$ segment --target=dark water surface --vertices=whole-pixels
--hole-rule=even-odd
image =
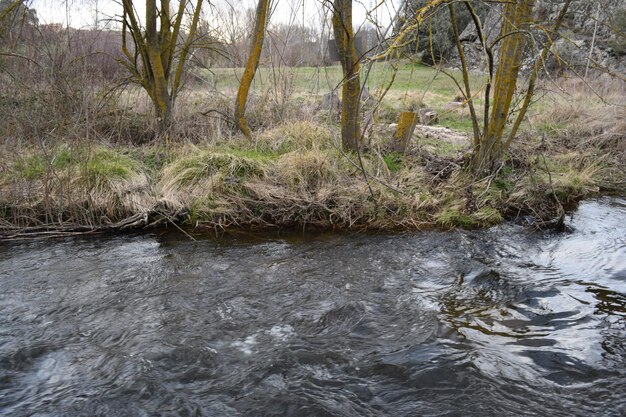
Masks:
[[[252,242],[239,240],[191,242],[182,238],[144,236],[38,242],[0,246],[0,414],[10,416],[142,416],[165,415],[210,416],[481,416],[499,415],[601,416],[626,415],[626,199],[608,198],[582,204],[570,221],[575,231],[569,234],[541,233],[510,224],[483,231],[429,232],[390,236],[319,236],[308,239],[281,239]]]

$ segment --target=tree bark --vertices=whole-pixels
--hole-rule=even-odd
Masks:
[[[270,0],[259,0],[256,11],[254,33],[251,41],[248,59],[246,65],[239,87],[235,103],[234,117],[236,126],[250,141],[253,135],[245,117],[245,111],[250,88],[258,67],[262,50],[266,29],[267,19]]]
[[[535,0],[517,0],[505,4],[503,8],[503,22],[501,34],[497,41],[502,42],[498,64],[493,85],[493,101],[489,122],[484,131],[480,142],[474,151],[474,169],[478,171],[490,171],[495,162],[500,158],[504,147],[502,141],[504,130],[508,120],[527,43],[528,29],[533,17],[533,11]]]
[[[155,106],[157,117],[157,127],[160,134],[164,133],[169,127],[171,119],[171,104],[170,95],[168,89],[168,82],[166,75],[167,68],[162,59],[160,37],[157,31],[157,9],[155,0],[146,0],[146,42],[150,68],[149,77],[149,84],[152,91],[151,96]],[[162,27],[161,32],[166,30]]]
[[[360,65],[354,42],[354,32],[352,22],[352,0],[334,0],[332,23],[339,56],[343,71],[341,121],[342,143],[343,148],[347,150],[356,150],[361,134],[359,115],[360,81],[359,74]]]
[[[141,28],[132,0],[122,0],[123,10],[122,45],[123,58],[122,63],[129,71],[133,79],[145,89],[154,105],[157,122],[157,131],[159,135],[166,133],[171,126],[173,104],[180,88],[182,76],[188,53],[195,36],[201,10],[202,0],[198,0],[194,9],[187,39],[182,47],[177,47],[177,43],[186,6],[189,0],[180,0],[177,13],[173,16],[170,9],[170,0],[160,0],[160,7],[157,11],[157,0],[145,0],[146,10],[145,31]],[[127,44],[127,31],[130,32],[135,51],[131,51]],[[157,19],[160,24],[157,30]]]

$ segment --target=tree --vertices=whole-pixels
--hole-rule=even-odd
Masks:
[[[180,89],[186,61],[195,38],[203,0],[197,0],[195,7],[191,6],[191,22],[185,38],[181,31],[188,0],[180,0],[175,14],[171,13],[170,0],[160,0],[160,8],[157,8],[156,0],[146,0],[146,12],[145,27],[142,26],[136,14],[132,0],[122,0],[123,7],[122,32],[122,51],[124,55],[123,63],[130,72],[132,79],[143,87],[152,101],[155,109],[159,134],[166,132],[171,125],[172,110],[177,95]],[[133,48],[129,48],[127,40],[127,32],[130,32]]]
[[[503,2],[499,5],[502,23],[500,33],[493,41],[488,38],[475,1],[430,0],[413,13],[413,17],[408,18],[385,53],[378,58],[388,56],[408,43],[407,37],[419,28],[444,5],[448,8],[454,41],[459,55],[462,77],[461,83],[449,72],[442,68],[442,72],[451,77],[460,90],[469,109],[473,128],[473,154],[471,164],[473,171],[480,175],[492,172],[512,142],[524,118],[532,100],[538,76],[556,39],[572,0],[565,0],[557,17],[552,24],[540,25],[534,22],[534,13],[535,0],[514,0]],[[457,8],[461,4],[469,14],[482,50],[487,69],[483,96],[485,100],[481,116],[474,102],[476,94],[472,91],[469,80],[469,66],[463,46]],[[522,86],[521,68],[524,63],[530,63],[527,86]],[[543,39],[543,49],[537,54],[538,39]],[[523,95],[516,101],[516,91],[523,91]],[[514,110],[516,102],[522,103]]]
[[[360,68],[359,59],[355,46],[352,19],[352,0],[334,0],[333,6],[332,24],[339,57],[343,72],[341,118],[342,148],[356,151],[361,134],[359,115],[359,103],[361,91],[359,73]]]
[[[527,34],[533,18],[533,9],[535,0],[518,0],[518,1],[505,4],[503,10],[503,21],[501,33],[502,44],[500,48],[498,64],[493,85],[493,104],[489,120],[486,124],[482,139],[475,150],[475,166],[480,167],[484,166],[488,168],[501,156],[504,146],[502,140],[506,123],[510,112],[521,68],[527,41]]]
[[[234,117],[237,128],[250,140],[252,136],[251,131],[245,117],[245,111],[249,90],[257,70],[261,55],[266,29],[270,0],[259,0],[257,6],[255,17],[255,25],[251,40],[249,54],[242,78],[239,87],[235,103]]]
[[[28,3],[24,0],[0,0],[0,41],[5,37],[11,38],[15,32],[20,32],[23,27],[28,26],[36,25],[38,22],[36,11],[33,9],[28,7]]]
[[[533,33],[533,10],[536,0],[518,0],[505,3],[502,7],[502,24],[500,35],[492,42],[488,42],[482,22],[469,0],[462,2],[470,14],[483,50],[488,70],[485,83],[483,115],[481,121],[474,105],[474,96],[469,84],[469,71],[460,37],[455,3],[447,3],[462,70],[463,85],[458,84],[469,108],[473,126],[473,146],[472,169],[479,174],[492,172],[512,142],[525,116],[531,102],[539,72],[545,61],[569,7],[571,0],[566,0],[552,28],[543,28],[546,39],[542,52],[532,58],[527,52],[535,52],[534,43],[537,33]],[[526,88],[521,88],[520,70],[525,60],[531,62],[531,69]],[[516,90],[524,91],[520,106],[508,133],[506,129],[511,120]],[[498,47],[498,56],[496,61],[495,51]]]

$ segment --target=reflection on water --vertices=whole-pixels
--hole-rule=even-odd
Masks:
[[[503,225],[487,231],[428,232],[396,236],[319,236],[308,239],[240,240],[191,242],[171,236],[142,236],[0,245],[0,414],[49,416],[70,415],[308,416],[625,415],[626,406],[626,199],[609,198],[583,204],[570,220],[575,232],[563,234],[533,232],[515,225]]]

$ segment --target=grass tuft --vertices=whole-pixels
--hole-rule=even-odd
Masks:
[[[96,148],[91,154],[87,160],[85,169],[86,175],[84,179],[90,184],[96,187],[103,187],[121,180],[128,180],[141,175],[139,162],[112,149]]]
[[[266,166],[257,158],[254,159],[248,156],[241,156],[234,153],[217,152],[210,150],[201,150],[195,149],[195,153],[190,155],[186,154],[165,167],[163,171],[163,179],[169,186],[186,186],[195,183],[204,178],[211,177],[218,174],[225,178],[232,178],[243,179],[251,177],[263,177],[266,172]]]
[[[494,226],[501,223],[504,219],[501,212],[497,209],[492,207],[484,207],[479,210],[471,215],[476,224],[483,227],[489,227]]]
[[[466,228],[471,228],[477,226],[477,221],[471,216],[463,213],[459,210],[454,208],[449,208],[444,210],[436,216],[436,223],[441,226],[447,228],[461,227]]]
[[[304,152],[293,152],[283,155],[272,168],[272,173],[276,181],[281,184],[286,186],[289,190],[304,193],[313,193],[320,189],[323,185],[330,186],[334,185],[343,174],[340,167],[327,152],[315,151],[306,151]]]
[[[328,128],[310,122],[302,121],[297,121],[283,125],[262,133],[256,139],[255,144],[259,151],[282,154],[295,151],[301,151],[326,147],[330,147],[333,139],[332,133]]]

